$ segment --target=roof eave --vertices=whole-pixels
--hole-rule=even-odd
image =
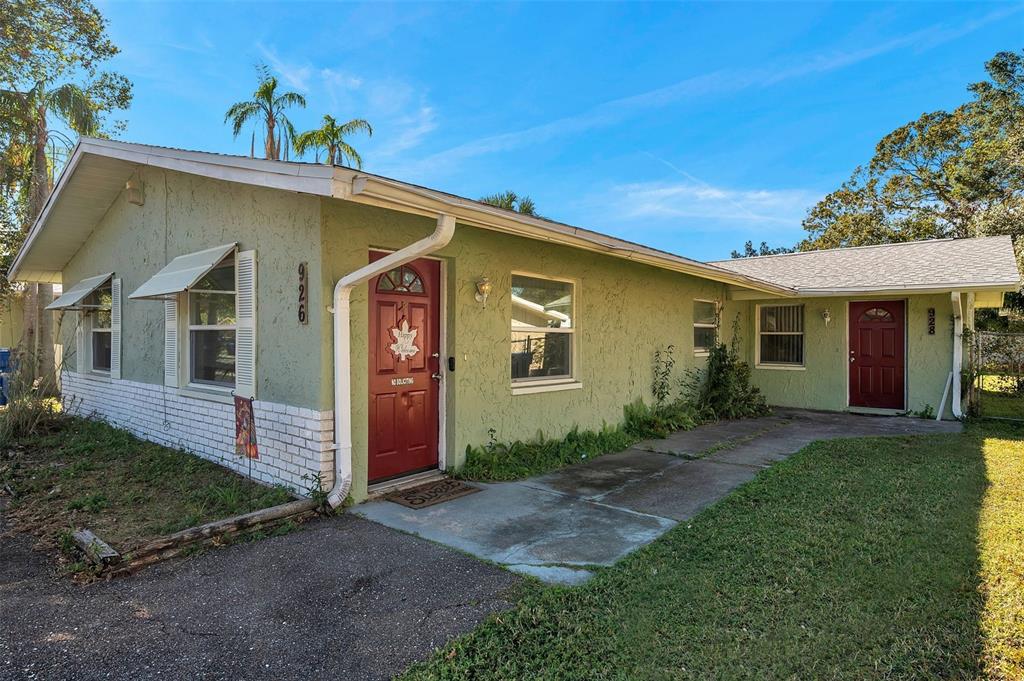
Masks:
[[[442,212],[452,215],[458,222],[475,227],[551,242],[634,261],[760,292],[786,297],[796,296],[797,290],[762,280],[583,229],[514,213],[484,204],[377,176],[372,176],[342,168],[337,168],[338,186],[350,185],[349,193],[340,190],[338,197],[358,203],[427,216],[434,216]]]

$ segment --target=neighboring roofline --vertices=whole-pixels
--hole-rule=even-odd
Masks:
[[[9,270],[9,278],[16,280],[24,259],[47,221],[50,212],[84,155],[89,154],[221,180],[339,199],[434,217],[441,212],[450,214],[463,224],[557,243],[762,292],[789,297],[796,295],[795,289],[592,231],[544,219],[527,216],[462,197],[343,167],[307,163],[272,161],[204,152],[184,150],[93,138],[82,138],[72,151],[69,161]]]
[[[895,286],[882,288],[874,287],[854,287],[834,288],[796,289],[796,297],[801,298],[870,296],[917,295],[958,292],[1014,292],[1021,286],[1019,281],[1007,281],[1002,283],[985,282],[979,283],[932,284],[916,286]],[[733,292],[732,299],[737,300],[768,300],[748,291]]]

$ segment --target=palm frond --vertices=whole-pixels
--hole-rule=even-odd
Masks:
[[[46,93],[45,100],[47,107],[56,114],[73,130],[81,135],[94,135],[98,132],[99,124],[95,110],[86,93],[76,85],[68,83],[60,86]]]
[[[358,169],[362,169],[362,161],[361,157],[355,149],[342,140],[337,141],[337,154],[339,158],[332,160],[332,164],[336,163],[343,166],[346,159],[351,160],[351,164]]]
[[[274,107],[279,110],[287,107],[296,106],[302,108],[306,108],[306,100],[304,96],[295,92],[286,92],[273,99]]]
[[[225,115],[224,123],[231,121],[233,136],[237,138],[241,130],[248,121],[258,116],[261,112],[259,104],[253,101],[245,101],[236,103],[229,108]]]
[[[369,122],[363,119],[353,119],[340,126],[339,131],[341,136],[346,136],[360,132],[365,132],[371,137],[373,133],[372,127]]]

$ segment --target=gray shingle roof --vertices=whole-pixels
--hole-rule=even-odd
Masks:
[[[807,292],[840,290],[861,291],[915,289],[938,289],[1005,286],[1011,287],[1020,281],[1011,238],[1007,235],[966,239],[946,239],[806,252],[720,261],[708,263],[722,268]]]

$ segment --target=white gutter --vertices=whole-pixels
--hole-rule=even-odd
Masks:
[[[962,405],[962,390],[961,385],[963,358],[963,307],[960,291],[955,291],[951,293],[954,321],[952,373],[952,384],[951,407],[954,417],[959,420],[963,420]]]
[[[384,272],[438,250],[449,243],[455,232],[455,218],[446,214],[438,214],[436,228],[431,235],[352,272],[339,279],[334,288],[332,311],[334,315],[333,335],[334,341],[334,409],[335,431],[334,454],[335,463],[334,484],[328,495],[328,502],[333,509],[342,504],[350,491],[353,477],[352,454],[351,353],[350,320],[350,299],[352,290],[357,286]]]

